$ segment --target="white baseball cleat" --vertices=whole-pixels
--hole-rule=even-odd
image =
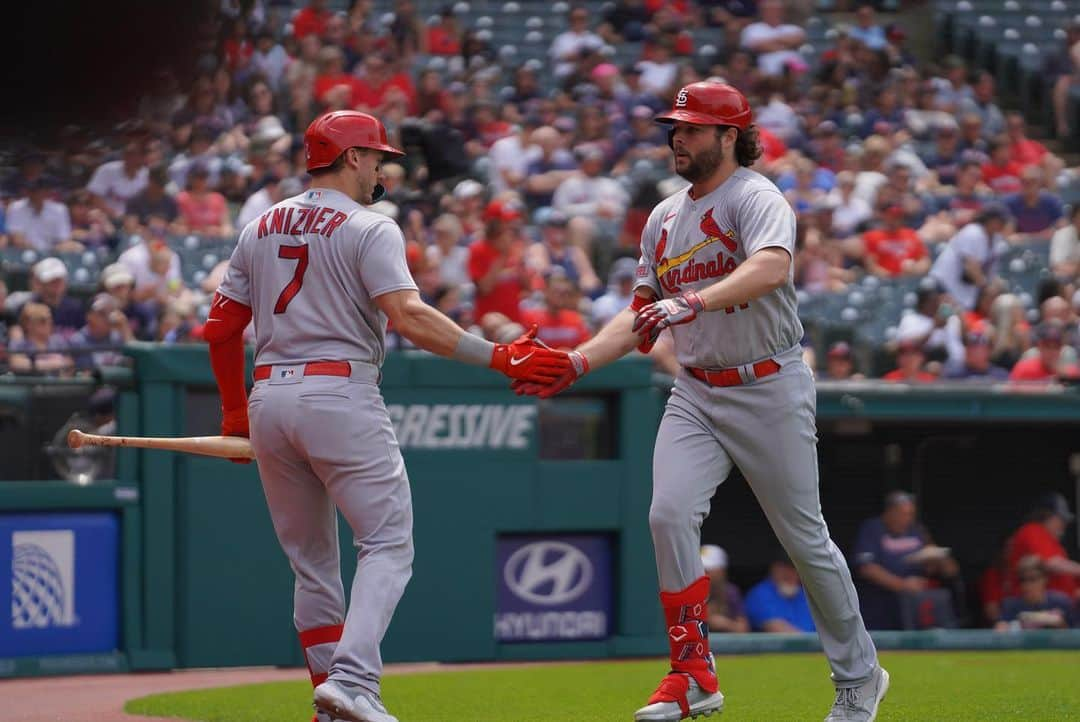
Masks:
[[[684,715],[678,702],[668,701],[651,703],[636,711],[634,716],[635,722],[678,722],[683,719],[694,719],[720,713],[723,709],[724,697],[719,691],[711,694],[704,691],[698,686],[697,682],[690,678],[686,697],[689,713]]]
[[[876,717],[879,705],[889,688],[889,676],[886,670],[878,666],[868,681],[859,687],[849,688],[837,688],[834,704],[824,722],[873,722]]]
[[[397,718],[391,715],[379,699],[363,691],[349,692],[333,680],[327,680],[314,689],[314,704],[319,713],[325,714],[335,722],[399,722]]]

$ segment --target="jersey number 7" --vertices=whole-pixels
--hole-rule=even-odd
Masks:
[[[278,258],[293,259],[298,261],[292,278],[282,291],[277,300],[274,309],[274,314],[281,314],[285,312],[288,305],[301,289],[304,275],[308,266],[308,246],[305,244],[297,246],[285,245],[279,245]]]

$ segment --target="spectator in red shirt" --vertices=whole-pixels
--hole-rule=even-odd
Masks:
[[[897,368],[885,374],[883,380],[891,382],[919,384],[933,382],[938,377],[922,369],[925,357],[922,347],[915,339],[906,339],[899,343],[896,356]]]
[[[1022,166],[1010,159],[1010,147],[1008,139],[1004,136],[1000,136],[991,141],[989,149],[990,155],[990,160],[982,165],[982,174],[984,182],[998,195],[1006,195],[1020,192],[1021,184]]]
[[[386,106],[396,101],[396,96],[404,96],[407,106],[408,115],[417,115],[417,90],[408,74],[396,70],[394,66],[395,58],[379,53],[370,53],[365,58],[363,64],[364,74],[358,81],[354,101],[356,109],[382,116]]]
[[[591,332],[577,308],[581,293],[574,282],[559,268],[553,268],[553,272],[548,276],[545,292],[545,304],[543,308],[522,311],[522,320],[526,328],[534,324],[538,326],[537,338],[553,348],[573,348],[584,342],[591,336]]]
[[[345,71],[345,55],[341,48],[329,45],[320,49],[318,54],[319,74],[315,79],[314,90],[315,100],[330,109],[338,110],[351,108],[359,103],[363,89],[358,79]]]
[[[180,215],[180,220],[187,232],[204,234],[219,237],[228,236],[233,230],[229,217],[227,204],[223,195],[210,189],[208,183],[209,171],[205,164],[198,162],[188,171],[188,189],[179,193],[175,199]]]
[[[493,200],[488,206],[484,213],[485,222],[484,237],[472,243],[469,248],[468,272],[476,287],[474,317],[482,323],[484,315],[490,312],[500,313],[512,322],[521,322],[520,300],[530,287],[530,275],[524,262],[524,248],[517,236],[517,227],[522,216],[519,208],[514,202],[503,200]]]
[[[892,205],[885,209],[883,215],[885,222],[885,227],[865,232],[863,236],[866,254],[864,259],[868,271],[878,277],[923,276],[930,270],[931,261],[924,244],[916,231],[903,225],[905,212],[902,206]]]
[[[1069,559],[1060,541],[1069,525],[1076,519],[1065,499],[1060,493],[1052,492],[1040,496],[1036,501],[1026,523],[1021,526],[1006,543],[1007,575],[1007,595],[1014,596],[1020,592],[1017,576],[1017,566],[1020,560],[1033,554],[1042,560],[1043,568],[1049,576],[1048,588],[1065,594],[1074,600],[1080,599],[1080,563]]]
[[[1059,378],[1061,355],[1065,331],[1064,326],[1058,321],[1045,321],[1035,328],[1036,347],[1039,353],[1017,361],[1008,378],[1013,381],[1051,383]]]
[[[309,0],[308,5],[299,11],[292,20],[293,32],[294,37],[299,40],[311,34],[321,37],[325,31],[326,24],[332,13],[326,9],[327,0]]]
[[[1006,115],[1006,130],[1010,144],[1010,159],[1026,168],[1030,166],[1040,166],[1046,175],[1048,188],[1055,189],[1056,175],[1065,167],[1062,159],[1052,153],[1041,143],[1026,136],[1026,122],[1023,115],[1018,112],[1011,112]]]
[[[427,42],[429,54],[436,55],[450,56],[457,55],[461,50],[460,38],[461,32],[451,6],[446,6],[441,10],[439,22],[427,29]]]

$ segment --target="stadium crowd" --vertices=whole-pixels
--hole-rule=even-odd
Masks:
[[[1050,381],[1076,375],[1080,308],[1080,204],[1068,209],[1059,193],[1074,177],[1062,158],[1028,136],[1023,116],[1000,108],[994,76],[951,56],[938,63],[916,62],[901,26],[885,24],[869,3],[854,8],[854,20],[809,39],[806,27],[823,25],[819,16],[786,17],[801,5],[769,0],[629,0],[547,8],[552,17],[529,16],[516,1],[493,7],[515,27],[522,45],[551,37],[545,60],[519,61],[516,47],[495,43],[496,23],[459,1],[424,19],[414,0],[394,0],[392,12],[380,13],[371,0],[334,11],[322,0],[301,6],[260,0],[243,6],[229,1],[203,39],[203,56],[191,78],[163,71],[155,92],[140,99],[131,119],[105,135],[73,125],[47,147],[19,147],[1,184],[0,254],[27,288],[11,291],[0,278],[0,363],[16,373],[74,374],[123,359],[115,349],[130,339],[198,343],[207,300],[220,280],[238,229],[280,199],[305,189],[302,135],[309,121],[327,109],[358,108],[379,116],[408,157],[383,166],[387,195],[372,208],[397,220],[407,238],[407,260],[425,299],[462,324],[504,341],[535,322],[541,339],[556,347],[579,344],[629,301],[639,234],[653,205],[686,183],[673,173],[666,134],[652,119],[682,84],[713,76],[735,84],[751,98],[765,151],[756,167],[782,189],[799,218],[795,281],[803,302],[891,285],[905,290],[903,305],[873,344],[895,354],[895,369],[881,374],[853,337],[827,338],[807,323],[806,352],[822,379],[876,378],[913,383],[952,379]],[[1038,285],[1025,294],[1005,278],[1008,253],[1029,248],[1048,261]],[[653,352],[661,369],[676,370],[670,347],[661,342]],[[619,47],[641,47],[640,55],[621,62]]]

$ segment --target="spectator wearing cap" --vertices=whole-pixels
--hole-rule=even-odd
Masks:
[[[532,271],[540,276],[545,276],[557,268],[583,292],[591,297],[599,294],[602,290],[602,284],[589,259],[581,246],[569,242],[567,230],[569,219],[562,213],[553,209],[543,209],[537,214],[540,227],[540,240],[530,245],[526,253],[526,262]]]
[[[1005,120],[1004,115],[994,101],[995,91],[995,83],[993,74],[986,70],[982,70],[977,73],[968,95],[959,104],[958,113],[973,113],[980,116],[984,134],[988,136],[997,136],[1005,131]]]
[[[860,135],[864,138],[874,134],[890,136],[905,126],[905,111],[900,107],[896,89],[889,85],[884,85],[877,92],[873,105],[865,114],[864,120]]]
[[[435,219],[431,227],[432,242],[426,247],[427,262],[430,267],[437,269],[440,282],[447,287],[459,288],[471,282],[468,269],[469,255],[469,248],[461,244],[464,233],[461,222],[455,214],[445,213]]]
[[[595,52],[605,45],[603,39],[589,29],[589,10],[583,6],[571,6],[569,13],[569,28],[554,38],[549,50],[549,55],[555,64],[555,77],[561,80],[571,75],[576,70],[576,62],[583,52]]]
[[[936,124],[933,133],[933,146],[923,156],[923,160],[928,169],[934,173],[933,178],[937,185],[952,186],[956,184],[962,158],[959,142],[959,127],[954,119],[950,117],[946,121]]]
[[[553,207],[559,210],[569,217],[582,216],[616,222],[620,221],[625,213],[629,200],[626,190],[615,180],[602,174],[605,160],[604,152],[598,145],[586,144],[577,148],[575,152],[580,164],[580,173],[570,177],[560,183],[553,196]]]
[[[154,310],[143,304],[135,303],[133,296],[135,277],[123,263],[113,263],[103,268],[100,278],[102,291],[113,298],[118,309],[123,312],[128,321],[127,325],[138,340],[151,340],[154,323]]]
[[[936,145],[947,145],[951,140],[951,149],[955,150],[958,137],[958,127],[952,115],[939,109],[936,103],[937,91],[932,83],[926,81],[916,87],[913,105],[903,110],[903,124],[915,139],[922,140],[934,140]],[[947,129],[950,134],[945,143],[940,143],[942,139],[941,132]]]
[[[451,204],[452,212],[458,217],[462,224],[465,241],[470,241],[482,233],[484,226],[484,211],[485,207],[484,198],[485,189],[482,184],[472,179],[464,179],[456,184],[451,194],[452,198]]]
[[[1062,352],[1065,335],[1065,327],[1059,320],[1041,322],[1035,329],[1034,334],[1036,352],[1030,355],[1025,355],[1012,369],[1009,379],[1013,381],[1036,383],[1050,383],[1060,379],[1066,369],[1062,368]]]
[[[542,126],[532,132],[531,139],[533,146],[539,149],[539,153],[529,161],[525,174],[523,186],[524,195],[527,205],[533,209],[551,205],[555,191],[562,182],[575,175],[578,167],[573,155],[564,146],[562,136],[554,127]]]
[[[745,600],[745,611],[753,631],[775,633],[815,632],[816,628],[809,607],[806,594],[796,569],[786,555],[781,555],[770,564],[768,576],[748,591]]]
[[[916,295],[916,307],[903,316],[897,330],[897,341],[908,342],[933,356],[935,360],[941,361],[947,358],[959,358],[963,357],[962,334],[962,320],[953,307],[943,297],[941,286],[932,278],[926,278],[921,283]]]
[[[68,269],[59,258],[50,257],[41,260],[32,267],[29,283],[29,291],[13,293],[7,297],[7,308],[17,316],[23,304],[30,302],[45,304],[50,310],[51,318],[55,329],[61,336],[66,337],[78,330],[85,322],[85,314],[80,301],[68,295]]]
[[[427,32],[427,41],[428,52],[433,55],[444,56],[454,56],[459,54],[461,50],[460,38],[461,34],[452,6],[446,5],[440,10],[438,22],[428,27]]]
[[[746,615],[741,591],[727,578],[728,555],[722,547],[710,544],[701,546],[701,558],[705,573],[709,577],[710,585],[707,620],[710,631],[721,633],[745,633],[751,631]]]
[[[318,57],[319,74],[315,77],[314,92],[314,99],[328,110],[341,110],[351,108],[360,102],[361,92],[359,88],[359,80],[345,69],[345,55],[341,47],[326,45],[319,50]]]
[[[1054,194],[1044,189],[1044,171],[1039,166],[1028,166],[1021,171],[1021,191],[1008,197],[1003,201],[1015,220],[1015,234],[1010,237],[1011,242],[1048,241],[1056,230],[1064,225],[1064,207],[1060,199]]]
[[[974,307],[978,289],[996,277],[997,257],[995,246],[1010,221],[1009,211],[1001,204],[993,203],[983,207],[973,221],[962,228],[953,236],[932,265],[930,275],[939,281],[945,289],[962,308],[969,309]]]
[[[27,150],[20,154],[18,165],[5,179],[0,190],[0,195],[12,198],[25,196],[30,186],[41,180],[50,181],[46,167],[46,156],[37,150]]]
[[[572,349],[590,338],[592,333],[578,309],[580,291],[575,282],[565,274],[561,267],[555,266],[546,275],[546,286],[544,290],[544,306],[540,308],[524,309],[521,313],[521,322],[527,327],[534,325],[538,327],[537,338],[544,343],[554,348]]]
[[[1056,230],[1051,238],[1049,256],[1049,267],[1054,276],[1064,280],[1073,279],[1080,276],[1080,201],[1072,206],[1069,218],[1069,223]]]
[[[954,114],[961,101],[969,92],[968,83],[968,71],[964,60],[957,55],[948,55],[942,60],[942,75],[931,80],[937,89],[936,105],[943,111]]]
[[[1003,381],[1009,378],[1009,371],[991,362],[992,339],[985,326],[980,330],[967,332],[964,337],[964,354],[963,359],[949,359],[944,366],[942,377],[949,380],[986,381]]]
[[[589,81],[595,88],[595,93],[590,94],[590,102],[598,106],[611,121],[613,128],[626,129],[627,120],[635,106],[627,104],[629,94],[623,85],[619,68],[614,64],[607,62],[598,64],[589,71]],[[649,110],[653,110],[651,106],[645,105]]]
[[[826,197],[826,189],[822,188],[818,181],[818,168],[813,161],[805,157],[797,157],[794,162],[794,173],[786,178],[782,176],[777,179],[777,185],[783,192],[785,197],[799,216],[807,213],[814,207],[822,203]]]
[[[53,187],[43,176],[27,184],[28,197],[11,202],[6,211],[6,226],[12,245],[18,248],[30,248],[42,253],[82,251],[82,245],[72,240],[70,216],[67,206],[48,197]]]
[[[1024,629],[1063,629],[1075,625],[1074,601],[1061,591],[1047,589],[1048,578],[1041,558],[1036,555],[1029,555],[1019,560],[1016,567],[1016,578],[1019,591],[1016,595],[1005,598],[1002,603],[1000,618],[994,626],[995,631],[1003,632]]]
[[[826,365],[824,370],[819,376],[822,380],[837,381],[864,380],[863,374],[856,372],[852,348],[846,341],[837,341],[830,346],[826,354]]]
[[[955,230],[964,226],[973,221],[982,208],[994,200],[994,195],[982,182],[982,164],[975,160],[962,161],[956,170],[953,186],[940,189],[936,197],[936,202],[941,221]]]
[[[428,35],[425,29],[425,24],[417,12],[416,6],[413,0],[395,0],[394,7],[394,18],[389,29],[389,34],[392,39],[396,55],[409,63],[416,53],[429,53],[427,43]]]
[[[179,213],[178,225],[180,232],[197,233],[219,238],[231,235],[233,231],[229,216],[227,203],[223,195],[209,187],[209,170],[204,163],[195,163],[188,172],[188,184],[187,189],[177,194],[176,202]]]
[[[825,119],[811,129],[812,140],[809,142],[808,153],[819,167],[830,171],[835,174],[843,170],[845,165],[846,154],[837,124],[833,121]]]
[[[632,258],[625,257],[618,259],[613,263],[608,276],[608,286],[606,292],[594,301],[591,308],[593,325],[598,328],[602,327],[624,309],[631,305],[633,294],[633,285],[636,277],[637,261]]]
[[[960,141],[959,145],[961,152],[968,156],[977,158],[984,163],[988,160],[990,153],[990,144],[983,133],[983,123],[981,117],[974,113],[967,113],[959,117],[960,133]]]
[[[915,230],[904,226],[905,212],[903,206],[891,205],[885,209],[883,214],[884,224],[881,228],[868,231],[862,235],[865,248],[864,262],[869,273],[882,278],[894,278],[904,276],[924,276],[930,268],[931,262],[925,245]]]
[[[298,41],[310,35],[320,37],[325,33],[326,25],[332,14],[327,8],[327,0],[308,0],[306,6],[300,9],[292,19],[292,29],[293,35]]]
[[[485,315],[493,312],[501,314],[512,322],[519,322],[521,318],[520,301],[531,286],[531,273],[524,261],[524,250],[517,233],[522,216],[520,207],[513,201],[497,198],[489,203],[484,213],[484,237],[470,244],[468,267],[470,277],[476,287],[475,300],[475,318],[482,323]]]
[[[913,340],[902,340],[897,343],[896,358],[897,367],[883,375],[883,380],[889,382],[915,384],[935,382],[938,378],[924,368],[926,356],[921,344]]]
[[[652,164],[666,163],[670,155],[667,139],[667,134],[661,126],[653,121],[654,113],[647,105],[634,106],[631,112],[629,127],[617,134],[614,147],[615,166],[612,171],[613,175],[621,175],[628,171],[632,165],[638,161],[645,161]]]
[[[24,304],[19,313],[19,322],[22,333],[20,338],[11,342],[8,349],[10,353],[9,364],[12,372],[28,374],[70,375],[74,368],[74,361],[68,353],[68,344],[63,336],[55,332],[52,311],[46,304],[32,301]]]
[[[1006,579],[1007,596],[1016,596],[1020,591],[1018,568],[1021,560],[1034,554],[1041,562],[1042,569],[1048,574],[1047,588],[1063,593],[1075,602],[1080,600],[1080,563],[1070,559],[1061,543],[1067,528],[1075,520],[1075,516],[1064,496],[1056,491],[1039,495],[1025,521],[1008,540],[1005,545],[1007,570]]]
[[[121,159],[104,163],[95,170],[87,185],[87,190],[93,193],[101,207],[114,219],[118,218],[123,214],[126,202],[142,190],[147,185],[149,172],[145,160],[145,145],[140,141],[130,141],[125,145]]]
[[[740,45],[757,56],[759,69],[763,74],[771,76],[780,76],[791,63],[804,63],[797,50],[806,40],[805,30],[796,25],[784,23],[784,4],[779,0],[763,0],[759,4],[760,21],[746,25],[740,36]]]
[[[86,314],[86,324],[69,339],[69,348],[74,356],[76,369],[80,371],[88,371],[105,366],[125,365],[126,361],[120,347],[134,338],[126,316],[119,308],[116,299],[108,293],[99,293],[92,300]]]
[[[894,491],[885,496],[883,512],[878,516],[865,520],[860,526],[852,556],[854,570],[857,578],[861,611],[868,629],[908,629],[935,626],[955,626],[955,612],[949,591],[934,587],[941,582],[951,583],[959,580],[959,567],[947,549],[935,545],[928,531],[917,519],[917,509],[914,497],[904,491]],[[932,620],[920,619],[921,605],[934,612]]]
[[[124,226],[128,232],[134,232],[140,228],[148,228],[153,227],[157,230],[162,231],[173,226],[179,215],[179,209],[175,198],[166,190],[169,183],[168,170],[163,166],[157,166],[149,170],[146,187],[126,202]]]

